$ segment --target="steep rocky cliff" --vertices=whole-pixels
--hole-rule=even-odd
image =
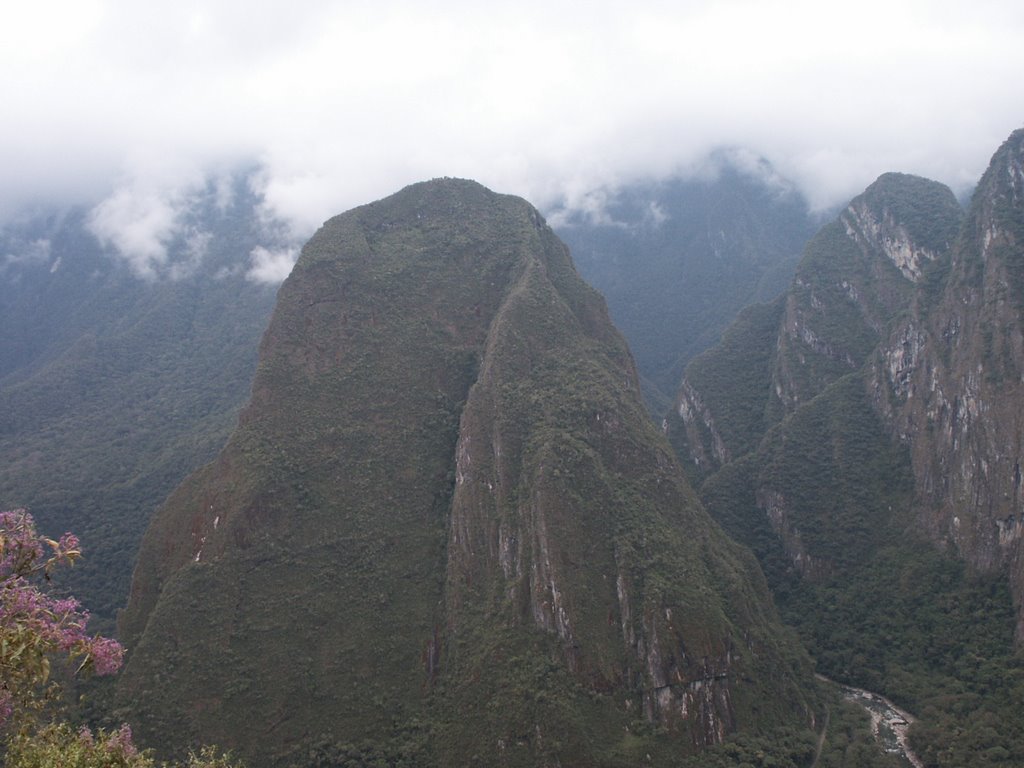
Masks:
[[[608,319],[603,300],[578,278],[567,251],[529,204],[464,181],[436,179],[330,220],[311,240],[284,286],[263,343],[251,400],[222,455],[182,484],[157,514],[144,541],[121,631],[133,650],[119,687],[121,700],[137,714],[136,729],[154,746],[203,739],[234,747],[258,766],[344,755],[428,765],[665,765],[740,730],[812,723],[815,699],[805,658],[779,626],[757,563],[712,523],[689,488],[668,445],[646,417],[630,353]]]
[[[923,271],[947,251],[963,214],[951,191],[941,184],[907,174],[885,173],[809,241],[789,291],[773,305],[751,308],[734,323],[721,345],[696,359],[689,367],[665,426],[686,464],[696,464],[701,478],[730,459],[748,453],[762,439],[767,429],[843,377],[860,369],[884,336],[896,315],[910,306]]]
[[[881,339],[896,313],[909,306],[924,269],[947,250],[956,233],[962,212],[951,191],[941,184],[913,176],[891,173],[883,175],[841,213],[837,221],[824,227],[808,245],[787,298],[773,380],[774,393],[787,414],[823,390],[831,382],[861,367]]]
[[[1024,220],[1024,132],[1016,131],[994,156],[974,195],[968,217],[942,272],[918,298],[913,310],[893,331],[879,351],[872,370],[875,402],[894,433],[909,447],[913,465],[919,519],[934,541],[950,543],[978,571],[1008,573],[1018,605],[1017,637],[1024,640],[1024,493],[1021,464],[1024,453]]]
[[[821,671],[838,679],[883,691],[923,717],[910,733],[931,765],[1019,765],[1024,756],[1024,688],[1018,681],[1024,658],[1014,647],[1024,633],[1021,468],[1024,391],[1024,277],[1024,134],[1021,130],[996,153],[964,218],[948,188],[922,179],[887,173],[811,240],[790,291],[779,303],[747,310],[724,336],[722,344],[691,362],[665,428],[713,516],[757,553],[785,617],[799,628]]]

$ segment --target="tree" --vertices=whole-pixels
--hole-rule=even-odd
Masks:
[[[55,686],[50,685],[51,665],[54,659],[63,658],[75,665],[74,673],[111,674],[121,667],[124,649],[114,640],[87,633],[88,614],[74,598],[57,598],[42,589],[57,566],[72,564],[80,556],[79,541],[73,534],[67,533],[58,540],[38,536],[32,516],[26,510],[0,511],[0,728],[10,729],[13,720],[21,721],[39,710]]]
[[[116,640],[87,633],[88,614],[74,598],[59,598],[45,589],[55,568],[73,564],[81,555],[78,538],[67,532],[58,541],[38,535],[32,515],[20,509],[0,512],[0,736],[4,737],[0,752],[6,768],[157,768],[151,754],[137,750],[127,723],[116,730],[94,732],[86,726],[76,730],[64,722],[47,723],[42,715],[47,703],[58,695],[61,687],[50,680],[54,659],[69,664],[71,674],[112,674],[122,666],[123,648]],[[242,768],[240,764],[208,747],[190,756],[183,768]]]

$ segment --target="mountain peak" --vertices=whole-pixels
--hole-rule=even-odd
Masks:
[[[926,266],[948,250],[956,234],[962,211],[952,191],[946,186],[928,179],[901,173],[887,173],[882,175],[848,205],[841,218],[850,237],[863,240],[869,247],[885,253],[906,279],[919,282]]]
[[[122,627],[134,649],[119,692],[142,713],[138,728],[156,745],[202,739],[235,748],[261,766],[315,751],[321,733],[336,747],[365,739],[371,756],[390,759],[398,745],[414,744],[416,764],[457,764],[476,754],[487,763],[586,765],[658,755],[657,764],[721,741],[735,729],[807,722],[814,700],[805,659],[790,649],[751,557],[727,540],[700,507],[665,442],[644,413],[632,359],[601,298],[576,275],[566,249],[529,204],[466,181],[443,179],[416,185],[332,219],[310,240],[284,286],[263,343],[251,401],[219,459],[184,482],[157,515],[147,534]],[[666,737],[629,737],[643,721],[663,727]]]

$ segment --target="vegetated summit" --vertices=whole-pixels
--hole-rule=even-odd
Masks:
[[[578,277],[567,250],[528,203],[466,181],[443,179],[420,184],[332,219],[310,240],[284,286],[262,344],[252,397],[221,456],[185,481],[157,513],[144,540],[121,632],[132,652],[118,689],[122,703],[136,713],[136,731],[152,745],[185,744],[196,738],[235,748],[254,765],[316,765],[379,760],[420,765],[672,765],[735,732],[812,727],[818,702],[807,659],[780,626],[754,558],[724,535],[703,510],[642,404],[634,363],[600,296]]]

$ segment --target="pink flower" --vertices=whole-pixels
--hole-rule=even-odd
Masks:
[[[43,591],[44,583],[40,577],[58,564],[71,562],[79,556],[79,541],[73,534],[65,533],[58,542],[41,537],[37,533],[31,516],[24,510],[0,511],[0,640],[0,669],[18,672],[10,679],[19,681],[14,688],[9,679],[0,679],[0,727],[12,716],[16,702],[31,698],[46,679],[49,657],[64,654],[70,659],[80,659],[79,670],[88,669],[100,675],[111,674],[122,666],[124,650],[114,639],[88,635],[86,629],[89,615],[73,597],[54,598]],[[130,732],[123,729],[115,736],[132,752],[126,754],[135,755]],[[44,543],[52,552],[52,556],[44,559]],[[8,644],[9,636],[17,642]]]
[[[135,756],[139,753],[133,742],[131,729],[129,725],[125,722],[117,732],[111,734],[106,744],[106,749],[112,753],[118,753],[126,758],[130,758]]]
[[[80,604],[74,597],[53,601],[52,605],[52,609],[55,614],[60,617],[74,614],[80,611]],[[80,614],[88,616],[83,610]]]
[[[95,673],[100,676],[114,673],[120,668],[123,662],[124,649],[117,641],[109,638],[98,637],[92,640],[89,653]]]

